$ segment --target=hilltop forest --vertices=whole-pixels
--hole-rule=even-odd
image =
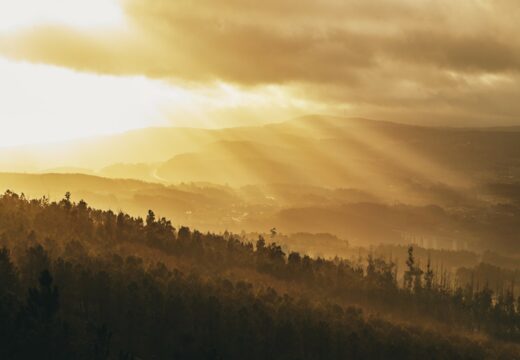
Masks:
[[[251,242],[231,233],[203,233],[184,227],[174,228],[170,220],[156,216],[151,209],[145,219],[93,208],[83,201],[73,202],[68,192],[61,201],[51,202],[46,198],[31,200],[9,191],[0,197],[0,332],[0,357],[8,359],[38,358],[43,359],[319,359],[457,359],[520,358],[520,298],[515,298],[514,285],[503,286],[498,294],[485,284],[472,281],[454,288],[447,279],[449,274],[436,272],[429,263],[419,266],[412,247],[407,248],[407,266],[400,277],[394,261],[371,255],[357,262],[336,257],[329,259],[312,257],[293,251],[284,252],[274,241],[276,230]]]
[[[520,360],[520,0],[426,0],[260,0],[0,0],[0,360]]]
[[[520,128],[448,128],[408,125],[363,119],[320,116],[307,116],[276,124],[222,129],[151,128],[102,137],[55,144],[46,144],[12,148],[0,148],[0,190],[9,189],[36,198],[45,196],[56,202],[68,191],[97,208],[144,217],[150,208],[180,224],[206,232],[223,231],[261,233],[275,227],[287,235],[298,233],[328,233],[360,246],[416,243],[426,248],[484,252],[488,250],[503,255],[520,257],[517,234],[520,229]]]

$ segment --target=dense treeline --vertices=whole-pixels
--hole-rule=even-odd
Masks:
[[[496,296],[487,288],[477,290],[471,287],[450,289],[443,273],[436,276],[430,267],[422,270],[415,262],[411,247],[403,284],[398,284],[394,262],[368,256],[366,265],[340,260],[313,259],[295,252],[286,255],[279,246],[260,238],[254,245],[231,234],[202,234],[184,227],[176,230],[168,220],[156,217],[151,210],[146,219],[133,218],[125,214],[90,209],[85,202],[73,203],[68,193],[62,201],[30,200],[7,191],[0,199],[0,243],[4,248],[0,253],[0,302],[1,334],[0,358],[84,358],[88,359],[175,358],[185,359],[276,358],[286,359],[347,358],[516,358],[518,354],[515,345],[482,344],[464,337],[444,336],[440,332],[421,330],[413,321],[438,318],[447,325],[455,325],[471,331],[483,331],[503,339],[519,341],[519,304],[511,292]],[[121,243],[135,244],[190,263],[189,272],[184,274],[146,256],[126,256],[117,252]],[[300,292],[284,295],[272,288],[245,281],[226,279],[228,269],[240,269],[263,275],[286,284],[297,284]],[[364,303],[378,310],[402,315],[407,324],[400,326],[376,317],[364,316],[360,309],[344,305],[350,302]]]
[[[123,258],[116,256],[111,259],[84,258],[82,262],[72,262],[61,259],[51,262],[42,247],[28,249],[25,266],[18,272],[5,250],[1,252],[2,282],[0,315],[2,316],[0,357],[11,359],[108,359],[112,358],[123,359],[245,359],[368,359],[464,358],[473,359],[498,358],[506,359],[516,357],[515,351],[470,341],[461,337],[446,337],[436,332],[427,332],[417,328],[396,326],[381,320],[364,318],[361,311],[353,307],[344,308],[328,304],[317,304],[280,295],[270,288],[255,291],[250,284],[243,282],[234,283],[220,279],[206,281],[196,276],[172,272],[160,264],[145,270],[141,261],[134,257]],[[24,295],[21,289],[43,265],[51,270],[41,272],[38,283]]]

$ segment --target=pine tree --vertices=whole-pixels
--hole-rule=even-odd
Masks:
[[[408,257],[406,263],[406,264],[408,268],[405,272],[404,275],[404,287],[410,291],[412,290],[415,271],[415,261],[413,253],[413,246],[409,246],[408,249]]]
[[[428,259],[427,266],[425,274],[424,273],[425,286],[427,290],[432,290],[433,286],[434,274],[433,270],[431,266],[431,259],[429,254]]]

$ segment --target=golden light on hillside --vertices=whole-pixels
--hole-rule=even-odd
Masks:
[[[121,132],[133,129],[154,126],[168,126],[217,128],[221,126],[237,126],[245,118],[252,124],[263,123],[266,119],[278,121],[307,112],[319,111],[321,106],[305,101],[295,101],[285,89],[274,87],[261,87],[254,89],[244,89],[220,82],[204,85],[179,84],[147,78],[143,76],[114,76],[79,72],[61,67],[10,60],[0,56],[0,95],[2,99],[0,110],[0,147],[53,142]]]
[[[370,0],[0,0],[0,320],[0,359],[14,359],[290,359],[395,358],[520,359],[520,245],[520,57],[518,0]]]

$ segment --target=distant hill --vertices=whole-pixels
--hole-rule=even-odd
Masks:
[[[139,163],[135,164],[121,163],[116,163],[103,168],[92,174],[97,174],[97,175],[110,178],[129,179],[136,179],[146,181],[157,182],[161,182],[162,179],[157,177],[156,172],[157,165],[152,163]]]
[[[435,186],[439,184],[457,189],[461,191],[477,184],[496,181],[506,182],[520,177],[520,132],[500,130],[420,127],[360,119],[347,119],[324,117],[304,117],[284,123],[260,127],[251,133],[250,129],[232,129],[233,137],[223,129],[218,138],[236,138],[240,140],[220,140],[201,146],[197,151],[189,151],[176,155],[158,167],[157,173],[161,179],[174,183],[182,181],[202,181],[209,179],[214,182],[240,185],[271,182],[286,183],[301,183],[320,186],[365,188],[370,191],[395,199],[411,195],[411,187]]]
[[[0,169],[30,171],[72,166],[97,170],[118,163],[142,163],[164,161],[179,153],[196,150],[202,145],[213,141],[212,131],[202,129],[167,128],[151,128],[147,129],[135,130],[120,134],[93,138],[82,139],[68,142],[0,149]]]
[[[513,128],[457,128],[413,126],[362,119],[308,116],[281,123],[262,126],[213,130],[176,128],[138,130],[123,134],[65,144],[0,150],[0,162],[33,164],[65,174],[0,174],[0,189],[10,189],[37,197],[44,195],[59,199],[68,190],[77,199],[84,198],[94,206],[115,211],[124,210],[143,217],[150,206],[161,214],[203,230],[264,231],[275,226],[290,232],[329,232],[346,239],[370,243],[405,242],[419,237],[436,246],[461,248],[465,247],[518,252],[517,234],[520,228],[520,132]]]
[[[292,167],[290,180],[294,169],[301,178],[301,168],[311,175],[303,182],[316,183],[314,172],[319,171],[320,183],[333,186],[350,184],[349,173],[353,176],[365,170],[367,176],[378,177],[398,174],[435,178],[434,182],[453,183],[469,181],[460,177],[485,179],[498,176],[504,179],[520,176],[520,128],[450,128],[413,126],[365,119],[318,116],[307,116],[280,123],[262,126],[219,129],[155,128],[136,130],[121,134],[50,145],[42,145],[0,149],[0,171],[47,171],[58,168],[76,168],[82,173],[97,173],[104,176],[160,181],[155,170],[160,169],[167,181],[202,181],[198,168],[209,167],[208,162],[228,163],[229,176],[216,173],[218,166],[207,178],[220,178],[223,182],[234,183],[239,179],[249,180],[256,175],[255,182],[263,182],[261,171],[272,166],[283,173],[281,167]],[[176,166],[186,166],[190,159],[197,162],[182,174],[169,168]],[[235,165],[229,165],[235,157],[242,170],[238,173]]]
[[[48,197],[52,200],[62,199],[66,191],[71,191],[74,201],[85,200],[92,206],[116,212],[123,210],[137,216],[145,217],[148,210],[152,209],[160,216],[171,218],[175,224],[182,223],[205,231],[264,232],[274,227],[285,233],[305,232],[310,233],[330,233],[359,245],[400,244],[415,242],[430,248],[463,249],[479,251],[490,250],[503,253],[518,254],[518,240],[516,235],[520,229],[520,204],[518,200],[516,187],[508,187],[498,184],[484,188],[472,188],[473,192],[489,198],[478,201],[443,187],[424,187],[415,189],[423,198],[433,200],[413,203],[390,202],[366,190],[353,188],[332,188],[293,183],[289,184],[261,184],[238,187],[225,186],[206,183],[182,183],[174,186],[127,179],[114,179],[78,174],[32,174],[0,173],[0,193],[8,189],[32,198]]]

